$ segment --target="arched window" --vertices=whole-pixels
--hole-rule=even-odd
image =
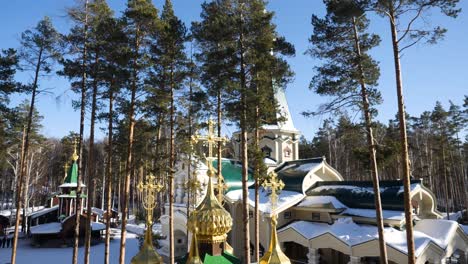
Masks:
[[[265,156],[266,157],[271,157],[272,151],[272,149],[265,145],[261,150]]]
[[[288,157],[287,158],[291,157],[291,150],[287,145],[285,149],[284,147],[283,154],[284,152],[284,157]]]

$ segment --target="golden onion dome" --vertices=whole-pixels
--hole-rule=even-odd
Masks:
[[[214,194],[211,177],[214,174],[211,167],[207,173],[209,177],[207,192],[206,196],[196,209],[196,214],[190,215],[188,225],[189,229],[193,230],[195,227],[198,230],[197,235],[198,241],[212,243],[223,242],[226,240],[227,234],[231,229],[233,223],[231,215],[226,210],[218,201]]]

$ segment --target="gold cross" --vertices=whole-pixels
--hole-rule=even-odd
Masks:
[[[203,190],[201,182],[198,180],[196,172],[193,172],[192,175],[191,179],[185,182],[185,188],[187,189],[189,196],[189,201],[190,205],[194,208],[196,207],[197,200],[196,198]]]
[[[73,141],[74,149],[73,156],[72,154],[72,159],[73,161],[77,161],[79,157],[77,153],[77,142],[76,137]]]
[[[207,164],[208,168],[208,173],[210,177],[214,175],[214,169],[212,165],[213,158],[213,144],[224,144],[229,141],[227,137],[221,137],[215,136],[214,131],[214,121],[210,118],[208,122],[208,134],[204,136],[196,135],[192,136],[192,143],[195,144],[200,141],[204,141],[208,143],[208,157],[206,157]],[[227,185],[224,182],[224,178],[219,170],[218,175],[217,183],[218,197],[219,202],[222,202],[224,193],[224,191],[228,189]]]
[[[223,196],[225,191],[229,188],[227,184],[225,184],[224,178],[220,173],[218,176],[218,181],[215,188],[218,192],[218,201],[221,203],[223,203]]]
[[[270,189],[271,191],[270,199],[271,205],[271,212],[273,213],[274,209],[276,209],[278,198],[278,193],[283,189],[285,185],[284,185],[283,181],[277,178],[277,174],[273,171],[268,174],[267,180],[266,178],[262,185],[266,190]]]
[[[68,162],[66,162],[64,166],[65,174],[63,181],[65,181],[66,177],[67,177],[67,173],[69,168]]]
[[[225,137],[221,137],[215,136],[214,131],[214,121],[211,119],[209,119],[208,124],[208,134],[203,136],[197,134],[192,136],[192,143],[196,144],[200,141],[204,141],[207,142],[208,146],[208,153],[207,162],[210,163],[211,164],[210,160],[208,160],[213,158],[213,145],[216,144],[223,144],[227,142],[229,140]],[[207,165],[210,166],[209,164]]]
[[[156,178],[151,174],[147,177],[146,182],[141,181],[137,186],[138,192],[139,190],[142,194],[143,199],[142,200],[143,206],[147,211],[147,221],[148,226],[151,226],[152,222],[153,209],[156,207],[156,194],[160,192],[164,189],[163,185],[154,182]]]

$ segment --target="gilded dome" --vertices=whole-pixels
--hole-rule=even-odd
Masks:
[[[231,229],[233,224],[232,217],[218,201],[214,194],[211,177],[209,177],[209,181],[206,196],[196,209],[196,214],[191,214],[189,218],[188,226],[192,231],[195,226],[198,230],[197,235],[199,242],[223,242],[226,240],[227,234]],[[207,175],[209,176],[214,175],[211,167]]]

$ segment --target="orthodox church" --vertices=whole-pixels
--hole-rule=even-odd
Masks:
[[[261,141],[261,148],[270,171],[274,172],[285,186],[278,196],[276,206],[272,207],[270,201],[271,192],[261,187],[259,208],[260,214],[260,255],[270,254],[270,244],[274,235],[280,248],[290,261],[281,263],[379,263],[379,248],[374,201],[373,185],[371,181],[345,181],[341,174],[328,164],[324,157],[300,159],[298,148],[299,132],[294,126],[283,89],[278,89],[275,95],[280,107],[282,116],[286,117],[286,121],[271,125],[264,126]],[[203,210],[216,207],[218,211],[225,210],[231,218],[226,220],[217,240],[213,232],[202,235],[205,246],[197,246],[198,252],[205,263],[217,263],[208,261],[213,256],[220,255],[231,261],[225,263],[237,263],[242,260],[243,253],[242,204],[240,150],[239,133],[234,133],[231,139],[234,147],[235,159],[222,159],[222,168],[221,173],[227,186],[222,203],[215,201],[213,190],[216,180],[213,170],[217,167],[217,161],[211,158],[209,162],[181,160],[177,163],[175,181],[176,191],[174,213],[175,255],[182,258],[190,251],[193,258],[193,242],[200,239],[192,239],[193,225],[187,232],[187,222],[197,222],[188,218],[208,219],[198,216],[188,215],[187,206],[190,196],[185,187],[188,178],[188,169],[191,165],[191,178],[199,181],[201,190],[191,202],[191,207]],[[411,180],[411,201],[413,208],[415,250],[417,263],[468,263],[468,236],[462,227],[456,221],[442,220],[442,214],[436,209],[436,197],[424,184],[422,180]],[[384,233],[389,263],[407,263],[407,252],[403,198],[403,182],[395,181],[380,181],[380,191],[385,229]],[[253,214],[254,208],[254,198],[253,179],[249,176],[249,195],[250,237],[254,238]],[[160,218],[164,235],[168,237],[169,216],[165,215]],[[160,251],[161,255],[168,255],[168,242],[164,240]],[[216,242],[214,246],[206,241]]]
[[[71,244],[74,236],[76,214],[80,213],[80,236],[83,237],[86,230],[86,221],[87,215],[83,212],[87,202],[87,197],[84,193],[77,197],[78,177],[78,166],[77,162],[78,158],[76,147],[71,159],[71,166],[66,165],[67,170],[63,182],[59,187],[60,193],[52,197],[50,207],[35,212],[29,215],[28,224],[28,233],[34,246],[61,246]],[[91,235],[93,239],[99,240],[102,232],[105,228],[104,224],[98,222],[98,214],[95,213],[93,207],[93,218],[91,222]],[[75,208],[75,203],[76,199],[81,199],[81,208]],[[86,186],[80,181],[80,187],[85,190]]]

